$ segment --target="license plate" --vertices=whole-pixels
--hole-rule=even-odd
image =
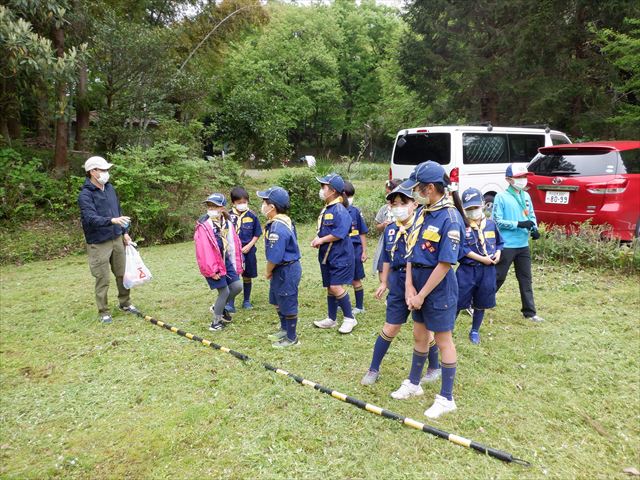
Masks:
[[[550,204],[558,204],[565,205],[569,204],[570,192],[547,191],[546,194],[545,203]]]

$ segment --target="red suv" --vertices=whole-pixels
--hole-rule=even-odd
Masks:
[[[640,234],[640,141],[601,141],[549,146],[538,148],[539,154],[528,164],[528,170],[533,174],[528,177],[529,190],[538,221],[550,224],[569,225],[591,219],[593,224],[607,224],[611,226],[610,234],[623,240],[631,240]]]

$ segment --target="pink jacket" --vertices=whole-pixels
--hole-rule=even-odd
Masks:
[[[216,274],[222,276],[226,275],[227,271],[224,260],[213,231],[210,227],[207,221],[208,217],[204,216],[198,220],[195,227],[194,238],[196,254],[196,258],[201,274],[206,277],[212,277]],[[238,275],[242,275],[243,269],[242,248],[240,240],[231,221],[227,221],[228,235],[227,233],[228,254],[233,265]]]

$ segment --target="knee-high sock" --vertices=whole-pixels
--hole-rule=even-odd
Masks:
[[[369,369],[375,371],[379,371],[381,363],[389,348],[393,338],[388,336],[382,331],[377,338],[374,347],[372,360]]]
[[[329,318],[335,321],[337,318],[338,304],[335,296],[330,294],[327,296],[328,314],[328,318]]]
[[[352,308],[348,292],[345,291],[342,295],[336,298],[339,307],[342,309],[343,315],[346,318],[353,318]]]
[[[419,385],[423,370],[425,362],[427,358],[428,352],[419,352],[414,349],[412,358],[412,362],[409,377],[410,382],[415,385]]]
[[[252,279],[250,278],[243,278],[243,292],[244,302],[249,302],[252,288]]]
[[[429,345],[428,358],[428,369],[431,370],[440,368],[440,365],[438,359],[439,354],[439,350],[434,339]]]
[[[479,329],[483,321],[485,312],[484,310],[475,309],[473,314],[472,325],[471,329],[477,331],[479,331]]]
[[[356,305],[356,308],[360,309],[364,309],[364,290],[362,285],[358,286],[360,287],[354,287],[354,293]]]
[[[448,399],[448,400],[452,400],[453,396],[452,397],[453,388],[456,372],[457,362],[452,363],[448,363],[442,362],[441,366],[442,368],[442,375],[441,380],[442,382],[440,395]]]
[[[293,342],[297,337],[296,331],[297,321],[297,315],[285,315],[285,321],[287,334],[287,338]]]
[[[285,315],[283,314],[278,310],[278,314],[280,321],[280,330],[286,330],[286,326]]]

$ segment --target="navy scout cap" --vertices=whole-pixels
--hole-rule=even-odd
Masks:
[[[323,177],[316,177],[317,181],[321,183],[321,184],[325,184],[329,185],[337,191],[337,192],[342,193],[344,190],[344,181],[341,176],[335,173],[331,173]]]
[[[411,188],[406,188],[401,185],[399,185],[389,193],[386,197],[387,201],[390,201],[396,194],[400,194],[403,195],[408,198],[413,199],[413,192]]]
[[[465,209],[473,207],[483,207],[483,198],[482,194],[479,189],[473,188],[467,188],[462,194],[462,200],[463,208]]]
[[[226,200],[224,195],[220,193],[213,193],[204,201],[201,203],[212,203],[218,206],[222,206],[222,207],[226,206]]]
[[[439,163],[429,160],[418,164],[411,174],[410,177],[401,184],[404,188],[409,188],[413,189],[419,183],[441,183],[446,185],[450,182],[445,182],[445,178],[446,173],[443,167]]]
[[[285,209],[289,208],[290,202],[290,198],[288,192],[281,187],[273,186],[264,191],[257,191],[257,196],[265,200],[269,201],[273,204],[281,208]]]

